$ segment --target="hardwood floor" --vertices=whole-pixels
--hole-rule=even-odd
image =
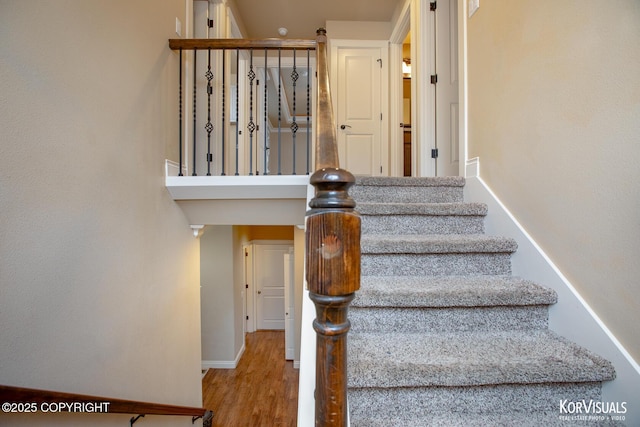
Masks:
[[[258,331],[246,335],[246,346],[245,351],[236,369],[209,369],[202,381],[204,407],[214,411],[213,427],[255,427],[296,426],[297,416],[298,382],[298,370],[293,368],[293,361],[285,361],[284,331]]]

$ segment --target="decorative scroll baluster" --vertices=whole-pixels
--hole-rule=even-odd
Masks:
[[[197,176],[196,167],[196,140],[197,142],[196,131],[197,128],[196,123],[196,110],[197,102],[196,104],[197,84],[197,63],[196,65],[197,57],[197,51],[194,51],[193,56],[194,60],[193,67],[193,154],[192,152],[193,160],[193,169],[192,176]]]
[[[205,126],[205,129],[207,133],[207,176],[211,176],[211,164],[212,160],[211,145],[211,133],[213,129],[213,126],[211,122],[211,97],[213,93],[213,89],[211,83],[214,76],[211,70],[211,50],[209,47],[208,52],[208,60],[207,71],[205,74],[207,81],[207,122]]]
[[[309,181],[315,188],[315,197],[310,201],[306,222],[306,272],[310,297],[316,308],[316,318],[312,324],[317,334],[316,359],[315,426],[347,426],[347,335],[350,325],[347,315],[348,307],[360,285],[360,216],[354,211],[355,203],[347,191],[355,182],[354,176],[347,171],[339,168],[336,131],[330,96],[326,52],[326,32],[320,28],[317,39],[317,67],[318,77],[317,100],[317,120],[316,169]]]
[[[292,137],[292,155],[293,159],[292,174],[296,176],[296,138],[298,127],[296,120],[296,84],[299,77],[296,66],[296,51],[294,48],[293,53],[293,69],[291,75],[293,92],[292,101],[292,111],[293,121],[291,125]]]
[[[182,170],[183,162],[183,140],[182,136],[183,128],[183,109],[182,92],[183,88],[182,83],[183,56],[182,54],[184,49],[180,49],[179,52],[179,127],[178,131],[179,135],[179,171],[178,176],[183,176]]]
[[[249,175],[253,175],[253,141],[254,131],[257,129],[253,120],[253,86],[256,75],[253,69],[253,49],[250,49],[250,64],[248,76],[250,84],[250,91],[249,114],[249,122],[247,128],[249,131]]]

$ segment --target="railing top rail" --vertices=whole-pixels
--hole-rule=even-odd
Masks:
[[[108,403],[107,413],[184,416],[201,417],[205,415],[206,409],[197,407],[190,407],[128,400],[61,392],[0,385],[0,400],[4,402],[31,402],[40,404],[45,403],[75,402],[84,403],[90,402],[94,403],[103,402]]]
[[[281,49],[285,50],[302,49],[307,49],[316,50],[316,39],[169,39],[169,47],[173,50],[182,50],[235,49]]]

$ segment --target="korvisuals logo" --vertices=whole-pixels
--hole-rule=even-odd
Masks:
[[[592,399],[588,401],[584,399],[580,401],[571,401],[565,399],[560,401],[560,419],[570,421],[602,421],[607,420],[620,421],[624,421],[627,410],[627,402],[609,402],[595,401]]]

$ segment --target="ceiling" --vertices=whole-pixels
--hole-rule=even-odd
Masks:
[[[244,24],[248,38],[266,38],[279,37],[278,28],[283,27],[289,29],[286,38],[303,39],[315,38],[316,29],[325,26],[327,20],[350,21],[376,21],[389,22],[397,6],[406,0],[235,0],[240,20]]]

